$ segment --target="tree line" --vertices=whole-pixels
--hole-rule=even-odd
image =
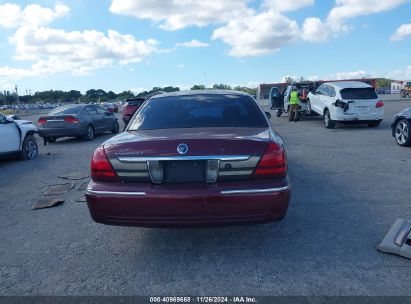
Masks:
[[[163,92],[167,93],[181,90],[177,87],[167,86],[165,87],[155,87],[151,90],[142,92],[135,94],[131,91],[124,91],[120,93],[116,93],[112,91],[107,91],[100,89],[90,89],[84,94],[77,90],[64,91],[60,90],[52,90],[37,92],[31,95],[19,95],[18,98],[20,103],[32,104],[37,103],[89,103],[91,102],[98,103],[110,101],[119,101],[137,97],[146,97],[158,92]],[[233,90],[242,91],[255,96],[257,90],[239,86],[233,87],[223,84],[216,84],[209,88],[203,85],[194,85],[190,90],[215,89]],[[0,104],[17,104],[17,96],[15,92],[5,91],[0,92]]]

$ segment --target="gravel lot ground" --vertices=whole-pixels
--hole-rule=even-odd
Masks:
[[[92,143],[74,139],[62,140],[44,147],[39,140],[40,156],[34,161],[0,161],[0,295],[257,295],[411,295],[411,261],[398,257],[379,253],[375,248],[397,217],[411,218],[410,189],[411,149],[398,147],[391,136],[390,125],[395,112],[411,105],[411,101],[386,101],[386,118],[378,129],[371,129],[364,126],[341,126],[334,130],[325,130],[319,117],[313,117],[297,123],[289,123],[285,117],[271,119],[273,126],[282,136],[286,144],[293,190],[292,200],[288,215],[282,222],[263,225],[206,229],[155,229],[112,227],[94,223],[90,218],[86,204],[77,201],[83,194],[75,189],[64,195],[65,203],[57,207],[41,210],[29,210],[36,200],[42,198],[42,189],[48,185],[63,182],[56,175],[75,172],[88,172],[91,154],[97,146],[112,135],[98,136]],[[35,116],[26,117],[35,120]]]

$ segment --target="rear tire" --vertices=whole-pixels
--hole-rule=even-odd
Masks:
[[[115,121],[113,130],[112,131],[113,134],[115,134],[119,133],[119,125],[118,121]]]
[[[324,112],[324,124],[325,128],[330,129],[331,129],[335,128],[336,124],[336,122],[331,119],[330,113],[328,109],[327,108]]]
[[[33,135],[27,135],[23,142],[22,148],[22,152],[21,150],[19,158],[21,160],[30,160],[36,158],[38,154],[38,146],[36,141]]]
[[[88,125],[86,129],[86,131],[84,137],[84,138],[86,141],[90,141],[94,139],[95,133],[94,129],[92,125]]]
[[[281,110],[277,110],[276,113],[276,117],[281,117],[282,113],[282,111]]]
[[[398,121],[397,121],[394,128],[394,134],[397,144],[403,147],[407,147],[411,146],[411,141],[410,130],[411,126],[407,119],[402,119]]]

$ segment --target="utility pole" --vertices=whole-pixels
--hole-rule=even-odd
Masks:
[[[18,106],[20,103],[19,102],[18,87],[19,86],[15,85],[16,97],[17,102]]]

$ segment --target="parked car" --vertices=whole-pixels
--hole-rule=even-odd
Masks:
[[[103,103],[102,106],[104,109],[113,113],[117,113],[119,109],[118,110],[118,106],[114,103]]]
[[[37,132],[37,128],[32,122],[24,120],[15,120],[0,113],[0,136],[1,140],[0,149],[0,157],[4,157],[17,156],[22,160],[26,160],[33,159],[38,155],[38,147],[34,136]]]
[[[376,91],[377,94],[391,94],[391,89],[386,87],[381,87],[383,88],[378,88]]]
[[[363,82],[346,81],[334,82],[325,83],[319,86],[315,93],[308,93],[308,104],[312,111],[322,116],[324,120],[324,126],[331,129],[335,127],[337,122],[344,123],[361,123],[368,124],[369,127],[378,127],[384,116],[384,103],[378,97],[373,87]]]
[[[275,108],[276,112],[276,116],[279,117],[284,113],[288,113],[290,106],[289,99],[293,88],[296,88],[300,95],[300,99],[299,112],[304,115],[311,115],[311,110],[309,106],[308,99],[308,93],[314,90],[314,83],[297,83],[288,86],[284,92],[282,101],[277,108]]]
[[[403,110],[397,114],[396,115],[393,122],[391,126],[392,128],[392,134],[396,141],[399,145],[404,147],[411,146],[411,138],[410,134],[411,126],[411,107]]]
[[[281,138],[275,133],[263,111],[249,94],[232,91],[209,91],[205,90],[164,94],[150,98],[138,111],[124,132],[108,140],[95,150],[91,165],[91,181],[86,192],[86,197],[91,216],[96,222],[115,225],[158,227],[225,225],[232,224],[259,223],[280,220],[285,216],[290,198],[291,186],[288,178],[286,155]]]
[[[14,120],[14,121],[18,120],[22,120],[18,115],[14,114],[10,115],[6,115],[7,118],[10,118]]]
[[[146,99],[144,98],[131,98],[126,100],[126,104],[125,104],[122,116],[123,121],[125,124],[126,127],[132,117],[139,107],[143,104]]]
[[[43,138],[45,143],[50,142],[55,142],[57,138],[68,137],[81,137],[87,140],[92,140],[96,134],[107,132],[118,133],[119,131],[119,125],[117,119],[112,112],[107,111],[100,106],[81,104],[73,104],[59,107],[51,111],[48,115],[42,116],[38,119],[39,131],[39,135]]]

